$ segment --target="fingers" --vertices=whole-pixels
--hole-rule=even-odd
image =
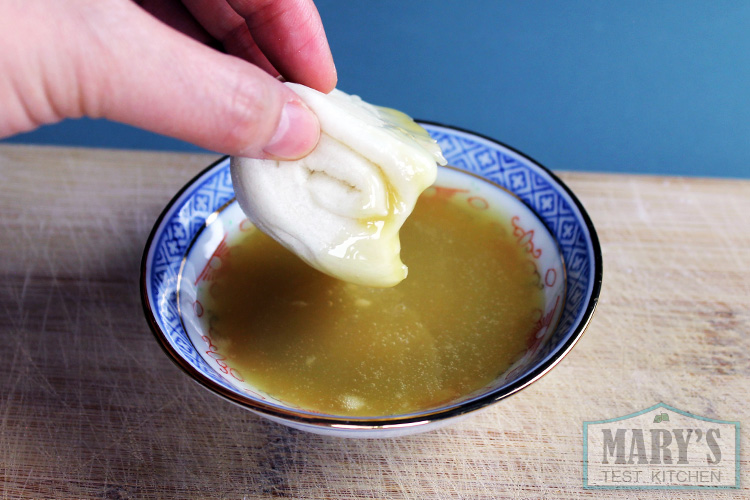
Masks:
[[[194,18],[186,7],[180,0],[138,0],[137,3],[144,9],[159,20],[181,32],[186,34],[199,41],[208,45],[214,45],[216,42],[204,28],[201,23]]]
[[[228,4],[245,22],[254,41],[271,63],[287,80],[299,83],[327,93],[335,87],[337,79],[336,71],[331,53],[319,14],[311,0],[228,0]],[[206,19],[205,25],[210,33],[212,21],[207,19],[223,0],[214,3],[187,0],[186,4],[197,19]]]
[[[94,47],[93,53],[76,61],[77,85],[81,96],[85,96],[81,112],[90,116],[101,116],[188,141],[208,149],[228,154],[264,158],[268,157],[289,159],[302,157],[314,148],[319,137],[319,126],[316,118],[291,90],[260,69],[238,58],[217,52],[161,23],[135,5],[125,2],[115,17],[110,11],[106,19],[93,19],[86,25],[95,27],[81,46]]]
[[[320,133],[317,119],[294,93],[262,70],[237,58],[216,52],[165,26],[139,11],[129,26],[142,26],[142,33],[130,28],[117,31],[117,39],[107,35],[108,59],[118,63],[103,80],[105,87],[121,89],[119,96],[103,95],[101,112],[104,116],[185,140],[222,153],[256,157],[297,158],[305,155],[316,145]]]
[[[0,2],[0,44],[3,48],[0,67],[0,136],[7,136],[69,117],[103,117],[187,141],[208,149],[228,154],[264,158],[296,159],[305,155],[316,146],[320,132],[317,118],[291,90],[261,69],[239,58],[220,53],[169,27],[132,2],[123,0],[69,0],[65,2],[50,0],[9,0]],[[275,58],[296,46],[298,54],[315,54],[316,60],[331,61],[322,30],[314,37],[308,28],[321,25],[313,6],[314,20],[281,22],[275,18],[266,22],[265,37],[276,28],[278,37],[283,37],[283,29],[300,29],[300,35],[275,52]],[[318,75],[296,68],[288,77],[323,89],[336,83],[332,62],[324,64]],[[303,64],[298,57],[294,63],[285,63],[281,68]],[[308,35],[308,44],[297,45]]]
[[[228,53],[244,59],[261,68],[274,77],[279,76],[279,72],[271,64],[255,42],[244,19],[224,0],[217,0],[213,2],[207,2],[203,0],[182,0],[184,6],[212,37],[221,43]]]

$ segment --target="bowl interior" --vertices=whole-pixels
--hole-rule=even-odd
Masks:
[[[437,181],[424,195],[446,197],[474,212],[492,213],[495,220],[512,229],[512,237],[522,250],[524,264],[530,277],[543,293],[545,308],[535,311],[536,320],[525,354],[500,376],[489,384],[464,395],[441,408],[457,406],[482,394],[498,389],[510,378],[523,371],[525,366],[533,360],[538,346],[546,342],[554,330],[562,311],[565,289],[565,272],[561,254],[555,240],[537,216],[514,195],[483,178],[463,170],[444,167],[439,169]],[[279,410],[292,410],[304,413],[317,413],[288,401],[283,401],[251,384],[247,373],[235,365],[228,354],[222,351],[221,343],[216,336],[202,299],[215,283],[215,276],[232,253],[232,246],[247,232],[256,230],[244,215],[238,203],[233,200],[209,216],[186,253],[178,277],[178,309],[183,328],[205,362],[240,394]],[[438,408],[424,409],[432,412]],[[378,417],[394,415],[372,415]],[[325,414],[331,418],[337,415]]]
[[[488,203],[501,209],[509,218],[519,245],[527,249],[530,268],[537,276],[546,293],[546,310],[540,312],[535,335],[524,356],[493,383],[446,406],[421,413],[429,414],[463,412],[478,408],[515,392],[545,373],[570,349],[583,332],[595,308],[601,277],[601,258],[595,232],[580,203],[554,175],[524,156],[496,142],[471,133],[437,125],[424,124],[433,137],[438,140],[450,165],[460,170],[441,169],[439,184],[461,187],[466,203]],[[245,219],[233,197],[228,158],[213,165],[190,183],[173,199],[154,228],[144,255],[142,285],[145,309],[153,330],[170,356],[195,379],[218,394],[249,408],[278,417],[338,419],[335,415],[320,415],[276,399],[253,388],[212,343],[208,326],[203,322],[201,305],[197,300],[197,288],[221,262],[223,243],[229,233],[238,229]],[[421,414],[387,416],[398,421],[422,418]],[[346,417],[346,421],[369,420],[365,417]],[[479,180],[475,176],[488,180],[504,189]]]

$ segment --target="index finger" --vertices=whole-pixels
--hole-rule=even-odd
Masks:
[[[274,77],[280,76],[278,70],[270,63],[265,55],[255,42],[244,18],[237,13],[225,0],[216,0],[208,3],[204,0],[182,0],[182,4],[209,34],[221,43],[225,51],[241,58],[259,67]]]
[[[296,82],[327,93],[335,87],[337,80],[336,70],[319,13],[311,0],[227,0],[233,9],[244,18],[255,42],[273,65],[287,80]]]

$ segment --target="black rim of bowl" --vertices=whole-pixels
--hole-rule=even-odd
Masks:
[[[159,326],[149,301],[147,267],[148,256],[157,232],[167,214],[182,195],[201,177],[226,160],[225,156],[214,162],[197,174],[176,193],[162,211],[154,224],[147,240],[141,262],[140,290],[143,309],[150,328],[161,347],[172,361],[203,387],[231,402],[253,411],[270,417],[318,427],[354,430],[380,430],[421,425],[448,419],[478,410],[513,395],[545,375],[567,355],[582,336],[590,323],[597,305],[600,293],[603,273],[603,264],[599,240],[591,219],[580,201],[562,180],[550,170],[529,156],[497,140],[472,131],[431,121],[417,120],[418,123],[466,133],[498,145],[525,159],[548,175],[569,197],[579,211],[589,233],[594,256],[594,267],[592,291],[581,320],[576,326],[575,331],[554,352],[546,361],[503,387],[452,407],[398,416],[372,417],[337,417],[278,408],[243,396],[207,378],[182,357],[174,348]]]

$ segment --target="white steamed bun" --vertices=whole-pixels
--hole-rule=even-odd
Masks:
[[[235,157],[231,161],[231,174],[237,198],[245,214],[258,227],[318,270],[345,281],[368,286],[385,287],[396,285],[406,277],[407,269],[400,259],[399,230],[413,209],[419,195],[435,181],[438,163],[445,164],[440,148],[425,130],[402,112],[369,104],[359,98],[336,89],[327,94],[296,84],[287,83],[317,116],[321,127],[320,143],[308,156],[296,161],[263,160]]]

